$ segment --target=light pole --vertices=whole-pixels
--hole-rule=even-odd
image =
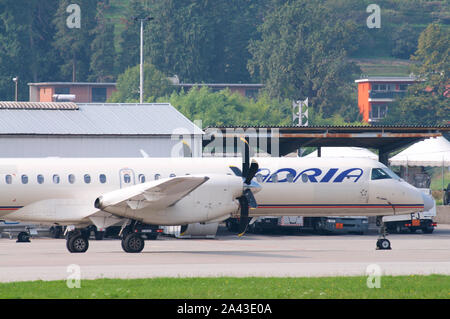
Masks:
[[[153,20],[153,18],[148,16],[144,16],[146,17],[134,17],[135,22],[136,21],[140,21],[140,102],[142,105],[143,101],[143,95],[144,75],[144,65],[143,52],[144,54],[143,41],[144,21],[148,21]]]
[[[17,103],[18,99],[18,79],[19,79],[17,75],[16,77],[15,77],[12,79],[14,83],[15,81],[15,100]]]

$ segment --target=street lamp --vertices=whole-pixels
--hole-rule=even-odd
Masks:
[[[139,16],[132,18],[136,21],[140,21],[140,101],[141,105],[143,103],[143,99],[144,71],[143,50],[143,41],[144,21],[149,21],[154,19],[153,17],[147,16]]]
[[[16,77],[15,77],[12,79],[14,83],[15,81],[15,100],[17,103],[18,99],[18,79],[19,79],[17,75]]]

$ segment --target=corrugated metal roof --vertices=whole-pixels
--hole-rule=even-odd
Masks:
[[[29,86],[116,86],[116,83],[112,82],[113,83],[107,82],[102,82],[104,83],[96,82],[39,82],[37,83],[28,83]]]
[[[302,130],[307,131],[313,129],[348,129],[369,130],[374,129],[376,130],[385,128],[386,129],[445,129],[450,129],[450,124],[434,125],[379,125],[376,124],[372,125],[321,125],[299,126],[288,125],[260,126],[237,125],[225,126],[209,126],[204,129],[231,129],[248,128],[265,129],[276,128],[283,129]]]
[[[368,77],[355,80],[356,83],[365,82],[416,82],[418,79],[414,77],[409,76],[407,77]]]
[[[0,101],[0,109],[33,109],[37,110],[41,109],[54,110],[77,110],[78,106],[74,103],[70,102],[22,102]]]
[[[173,135],[174,130],[182,128],[187,134],[203,134],[202,130],[195,125],[171,105],[167,103],[131,104],[106,104],[77,104],[78,109],[70,112],[57,109],[0,109],[0,134],[35,134],[50,135],[54,134],[61,135]]]

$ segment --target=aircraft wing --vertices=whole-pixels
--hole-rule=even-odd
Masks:
[[[206,182],[209,178],[205,176],[182,176],[148,182],[120,189],[104,194],[96,199],[95,203],[95,207],[101,210],[115,214],[119,211],[123,211],[126,209],[138,210],[150,206],[152,210],[160,210],[174,205],[180,200],[201,185]]]

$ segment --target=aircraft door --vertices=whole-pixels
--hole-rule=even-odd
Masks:
[[[124,168],[119,171],[120,184],[120,188],[123,188],[135,185],[135,174],[133,170],[128,168]]]

